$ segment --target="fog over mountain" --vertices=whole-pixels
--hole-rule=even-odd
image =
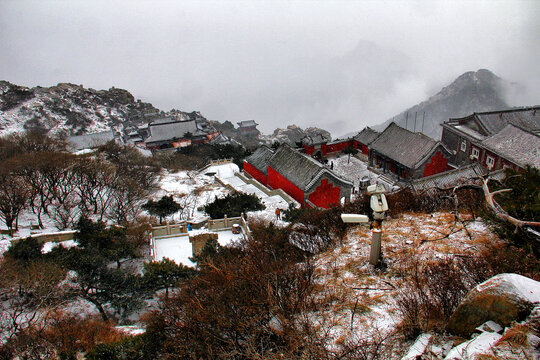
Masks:
[[[506,103],[507,94],[517,94],[524,89],[517,84],[507,82],[486,69],[481,69],[475,72],[471,71],[463,74],[450,84],[441,89],[438,93],[398,114],[380,125],[373,127],[381,132],[392,121],[412,131],[422,132],[435,139],[439,139],[442,132],[441,124],[451,118],[463,117],[474,112],[490,111],[508,108],[510,104]]]
[[[527,0],[505,1],[305,1],[301,0],[281,1],[152,1],[51,1],[4,0],[0,4],[0,79],[31,88],[37,86],[49,87],[63,82],[82,84],[85,88],[104,89],[117,88],[128,89],[134,97],[164,110],[202,111],[208,119],[233,122],[255,118],[264,133],[271,133],[275,128],[295,124],[303,128],[315,126],[327,129],[335,136],[371,125],[379,124],[424,99],[428,99],[463,73],[487,68],[506,81],[522,84],[525,91],[506,100],[511,106],[537,104],[540,97],[540,42],[536,39],[540,29],[540,2]]]

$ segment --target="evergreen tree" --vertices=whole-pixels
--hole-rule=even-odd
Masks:
[[[144,278],[150,288],[157,289],[165,289],[167,298],[169,294],[169,288],[175,287],[179,280],[191,277],[195,274],[195,270],[186,266],[177,264],[173,261],[167,258],[165,258],[160,261],[153,261],[144,264]]]
[[[4,254],[5,257],[11,258],[25,264],[33,260],[39,259],[42,255],[41,251],[42,245],[35,238],[29,237],[12,244],[9,248]]]
[[[348,155],[348,162],[349,164],[350,160],[351,155],[356,155],[359,151],[352,146],[349,146],[343,150],[343,153]]]
[[[164,218],[168,216],[172,215],[181,209],[180,204],[176,203],[171,195],[169,196],[164,196],[158,201],[150,200],[141,207],[145,210],[152,215],[159,217],[160,224],[162,224]]]
[[[217,219],[222,218],[226,215],[230,217],[235,217],[240,216],[242,212],[261,210],[265,209],[265,207],[257,196],[252,194],[246,194],[237,192],[239,193],[234,193],[223,198],[219,198],[204,207],[205,212],[213,219]]]

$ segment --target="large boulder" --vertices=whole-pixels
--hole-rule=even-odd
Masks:
[[[540,302],[540,282],[531,279],[517,274],[499,274],[478,285],[472,290],[467,295],[452,315],[447,326],[447,328],[451,333],[468,338],[475,330],[479,326],[487,321],[492,320],[503,326],[508,326],[514,321],[523,321],[531,312],[535,305]]]

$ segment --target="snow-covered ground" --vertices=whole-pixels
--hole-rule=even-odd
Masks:
[[[202,209],[203,206],[215,200],[216,198],[225,196],[231,192],[215,180],[214,176],[218,177],[221,182],[231,186],[238,191],[251,194],[258,196],[266,207],[265,211],[249,212],[247,217],[268,220],[275,220],[275,208],[286,209],[288,205],[287,201],[280,196],[269,196],[257,187],[247,183],[235,175],[239,170],[238,166],[232,162],[228,164],[216,165],[207,168],[200,172],[190,171],[181,171],[174,173],[163,173],[159,186],[159,190],[153,194],[154,198],[158,199],[165,195],[173,195],[174,199],[184,207],[184,210],[174,215],[170,220],[175,221],[185,220],[198,221],[208,218]]]
[[[398,315],[395,299],[400,290],[400,284],[404,281],[398,275],[405,259],[415,256],[428,260],[450,254],[466,254],[479,248],[488,241],[497,241],[497,238],[481,220],[472,221],[464,227],[462,223],[455,223],[453,214],[444,213],[432,214],[406,214],[383,222],[382,251],[388,268],[384,271],[377,270],[369,264],[369,258],[371,242],[371,232],[367,226],[361,225],[351,228],[343,244],[318,256],[316,262],[316,272],[319,287],[318,298],[322,303],[326,304],[325,309],[313,315],[313,319],[328,330],[330,344],[342,338],[359,338],[384,337],[393,332],[402,319]]]
[[[202,207],[216,198],[224,196],[230,192],[222,183],[232,186],[235,190],[246,193],[253,194],[259,197],[265,206],[264,210],[256,211],[247,213],[247,218],[268,221],[274,221],[283,225],[283,221],[276,219],[275,208],[286,209],[288,206],[288,202],[279,195],[269,196],[255,185],[247,183],[235,174],[239,172],[239,168],[234,163],[211,166],[200,172],[181,171],[176,173],[165,173],[160,180],[160,189],[153,195],[156,199],[166,195],[171,195],[185,208],[171,219],[175,221],[183,220],[200,221],[209,217],[202,211]],[[182,264],[189,266],[196,265],[188,259],[192,256],[192,246],[187,236],[183,236],[154,239],[155,254],[154,259],[159,260],[165,257]],[[218,231],[220,245],[227,245],[232,241],[240,239],[243,235],[235,235],[230,231]],[[215,180],[214,176],[219,178],[220,182]]]
[[[192,251],[192,245],[189,240],[188,234],[171,237],[163,237],[154,239],[154,244],[155,254],[154,259],[157,261],[167,258],[174,261],[178,264],[182,264],[186,266],[194,267],[196,264],[192,262],[189,258],[193,256]],[[215,231],[218,235],[218,243],[222,246],[230,245],[236,241],[240,241],[244,235],[242,234],[233,234],[231,230]],[[198,232],[207,232],[195,230],[188,233],[191,234],[195,234]]]

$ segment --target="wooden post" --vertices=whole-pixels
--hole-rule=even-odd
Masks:
[[[373,224],[372,237],[370,257],[370,264],[374,266],[378,264],[380,258],[381,250],[382,228],[380,223],[376,219]]]

